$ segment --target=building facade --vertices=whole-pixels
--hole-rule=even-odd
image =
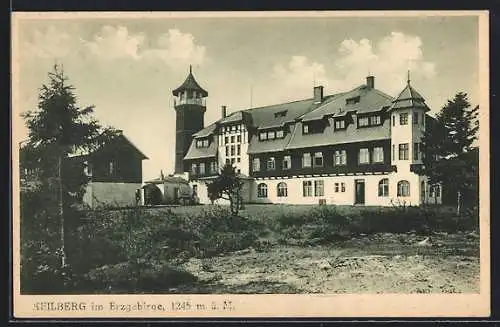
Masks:
[[[441,203],[441,185],[429,185],[427,177],[417,174],[423,163],[422,139],[427,123],[433,119],[426,114],[429,110],[424,99],[412,86],[409,79],[401,92],[394,98],[375,88],[375,77],[368,76],[365,83],[347,92],[325,95],[322,86],[313,87],[313,98],[298,101],[237,111],[228,115],[225,105],[221,109],[221,118],[214,123],[191,134],[192,140],[183,159],[183,168],[189,177],[189,182],[201,203],[210,203],[206,187],[225,163],[233,165],[244,181],[243,200],[248,203],[325,204],[354,205],[416,205]],[[201,87],[194,94],[208,95]],[[190,70],[189,78],[198,86]],[[176,103],[181,101],[178,91],[176,97]]]

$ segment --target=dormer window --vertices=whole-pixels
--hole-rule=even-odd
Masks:
[[[196,147],[199,148],[205,148],[209,147],[209,140],[207,139],[200,139],[196,140]]]
[[[284,136],[284,132],[283,130],[279,130],[277,131],[276,132],[276,138],[283,138]]]
[[[303,134],[309,134],[309,126],[307,124],[303,124]]]
[[[346,99],[346,104],[349,105],[355,104],[360,102],[360,96],[356,96],[356,97]]]
[[[336,130],[345,129],[346,127],[345,122],[346,124],[345,120],[341,119],[343,120],[335,120],[335,128]]]
[[[381,123],[381,119],[380,115],[375,115],[371,117],[370,118],[370,124],[373,125],[380,125]]]
[[[358,120],[358,126],[361,127],[369,126],[369,118],[367,117],[360,117]]]
[[[267,132],[260,132],[259,137],[260,140],[267,140]]]
[[[287,110],[285,110],[278,112],[274,113],[275,118],[284,117],[286,116],[287,112]]]
[[[267,136],[269,140],[277,138],[276,137],[275,132],[273,131],[269,131]]]

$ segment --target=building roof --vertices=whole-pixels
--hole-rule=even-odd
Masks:
[[[261,141],[259,139],[259,135],[253,135],[250,140],[247,152],[248,154],[256,153],[277,152],[285,150],[286,146],[289,144],[292,134],[291,132],[286,133],[284,138],[278,139],[269,140]],[[296,125],[291,126],[292,132],[296,127]]]
[[[190,70],[188,75],[184,82],[183,81],[182,85],[177,88],[172,92],[174,96],[176,96],[182,91],[188,90],[192,90],[201,92],[203,97],[207,97],[208,96],[208,92],[201,87],[198,83],[194,77],[192,73],[192,67],[190,64]]]
[[[86,156],[96,152],[109,144],[111,144],[111,142],[116,141],[120,139],[124,141],[130,145],[142,158],[144,160],[145,158],[145,160],[149,159],[131,140],[124,135],[122,131],[118,130],[119,134],[115,137],[111,139],[108,142],[110,143],[104,143],[100,144],[95,150],[85,149],[79,148],[73,149],[73,151],[67,156],[71,158],[73,157]],[[100,134],[103,135],[104,132]]]
[[[209,145],[209,147],[196,147],[196,139],[193,139],[188,150],[184,159],[185,160],[199,159],[206,158],[214,157],[217,155],[218,147],[218,138],[213,138]]]
[[[396,109],[411,108],[409,107],[424,108],[427,112],[431,109],[425,104],[425,100],[410,84],[410,80],[408,80],[407,85],[393,101],[392,106],[391,104],[390,110]]]
[[[350,91],[333,95],[330,101],[324,103],[317,108],[307,113],[299,118],[303,121],[307,121],[320,120],[326,117],[337,116],[344,116],[350,111],[355,111],[359,114],[379,111],[386,107],[390,106],[392,97],[378,90],[371,88],[369,88],[365,85],[361,85]],[[349,103],[346,100],[358,98],[359,96],[359,102]]]
[[[356,128],[355,124],[348,124],[345,130],[340,130],[334,131],[334,124],[330,123],[325,129],[323,133],[302,134],[302,122],[299,122],[293,132],[290,141],[284,149],[295,149],[320,146],[361,142],[371,140],[377,140],[390,139],[390,119],[385,119],[382,125],[371,127]]]
[[[188,184],[188,180],[187,182],[184,178],[175,176],[166,176],[162,178],[161,177],[150,180],[145,182],[145,184],[154,184],[173,183],[184,184]]]
[[[200,138],[209,136],[213,134],[216,129],[217,126],[216,123],[213,123],[192,135],[195,138]]]

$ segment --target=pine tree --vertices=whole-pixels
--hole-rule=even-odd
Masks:
[[[28,111],[22,115],[29,130],[29,138],[27,144],[21,149],[20,158],[20,166],[33,168],[36,172],[36,187],[21,196],[21,224],[27,228],[23,228],[22,240],[38,240],[50,248],[59,243],[58,251],[61,269],[66,267],[66,247],[67,218],[76,210],[75,205],[81,202],[88,179],[84,172],[84,167],[67,165],[66,160],[69,154],[79,150],[91,151],[117,133],[112,129],[104,129],[92,116],[95,107],[91,106],[82,108],[78,106],[74,87],[70,84],[61,66],[55,65],[53,71],[48,73],[48,83],[42,85],[39,94],[38,105],[36,109]],[[58,242],[54,238],[58,234]]]
[[[466,93],[459,92],[442,107],[435,120],[431,119],[427,125],[423,141],[426,152],[424,159],[425,173],[430,179],[430,183],[443,183],[445,188],[456,191],[457,197],[457,213],[460,213],[461,206],[464,194],[475,203],[474,196],[477,192],[478,174],[478,157],[474,143],[477,139],[477,135],[479,128],[478,116],[479,106],[472,108]]]

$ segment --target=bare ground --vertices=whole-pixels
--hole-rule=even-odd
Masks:
[[[182,266],[188,271],[197,276],[199,280],[198,284],[172,290],[173,292],[192,293],[381,293],[479,293],[479,237],[477,233],[464,233],[450,234],[442,233],[429,236],[410,234],[377,234],[368,236],[364,235],[350,240],[327,245],[303,245],[299,246],[278,244],[272,240],[263,240],[263,246],[256,249],[252,248],[209,259],[191,259]]]

